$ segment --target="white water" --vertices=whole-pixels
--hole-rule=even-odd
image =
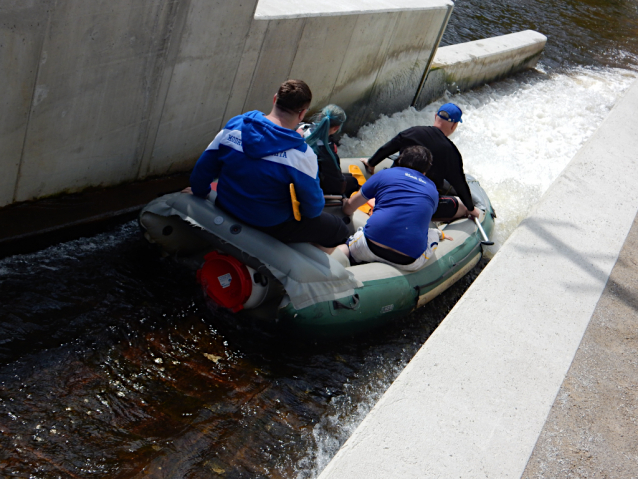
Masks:
[[[566,74],[543,75],[535,72],[466,93],[450,96],[434,103],[420,111],[410,108],[389,117],[383,116],[376,122],[361,129],[356,138],[343,137],[339,153],[342,158],[368,156],[399,132],[414,125],[432,125],[435,113],[442,102],[451,101],[459,105],[463,111],[463,122],[451,137],[463,155],[465,171],[475,176],[489,195],[497,215],[494,252],[498,249],[600,124],[621,94],[636,80],[636,73],[625,70],[595,70],[581,68]]]
[[[375,123],[362,128],[356,138],[343,138],[339,152],[342,158],[369,156],[380,146],[402,130],[415,125],[431,125],[436,111],[443,102],[452,101],[462,107],[464,121],[452,138],[463,155],[465,171],[476,176],[489,195],[498,215],[494,251],[504,242],[600,124],[621,95],[637,78],[636,72],[622,70],[604,70],[576,69],[569,73],[545,75],[538,72],[527,74],[467,93],[447,97],[419,111],[411,108],[388,117],[382,117]],[[343,395],[333,400],[332,413],[325,416],[312,430],[315,446],[297,466],[298,479],[316,477],[323,469],[408,362],[410,358],[406,357],[394,362],[381,361],[369,371],[367,377],[345,385]],[[614,161],[611,157],[600,161]]]

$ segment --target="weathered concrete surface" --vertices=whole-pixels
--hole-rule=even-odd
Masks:
[[[0,2],[0,82],[3,86],[0,90],[0,106],[2,110],[0,117],[0,188],[0,206],[13,202],[32,101],[36,94],[34,90],[36,79],[41,61],[42,46],[48,26],[48,14],[47,10],[52,2],[48,0],[25,2],[21,0]]]
[[[417,99],[416,107],[421,108],[443,95],[446,90],[453,92],[462,91],[497,80],[535,66],[541,55],[547,40],[546,36],[534,31],[529,30],[456,45],[439,48],[433,61],[425,83]]]
[[[272,105],[272,97],[280,83],[287,78],[303,78],[313,89],[313,108],[318,109],[329,103],[337,103],[350,114],[343,131],[354,133],[365,123],[376,119],[382,113],[389,114],[410,106],[435,51],[450,14],[453,4],[447,0],[430,0],[426,2],[409,0],[393,3],[383,0],[376,0],[364,3],[354,1],[338,2],[326,0],[309,4],[270,0],[260,2],[242,56],[223,121],[250,109],[269,111]]]
[[[142,167],[138,177],[143,178],[149,175],[161,175],[190,168],[221,127],[223,117],[249,29],[253,21],[257,0],[243,0],[236,3],[223,0],[191,0],[188,4],[189,9],[181,32],[174,62],[169,63],[170,74],[164,76],[170,83],[162,108],[156,140],[148,146],[153,152]]]
[[[524,479],[547,478],[638,478],[638,220],[637,216],[602,295],[573,362],[560,390],[523,476]]]
[[[322,473],[320,478],[388,478],[466,477],[515,478],[521,477],[609,277],[638,210],[638,157],[638,134],[633,126],[638,108],[638,81],[616,105],[601,125],[510,238]]]
[[[90,185],[112,185],[136,178],[138,168],[137,159],[141,155],[146,137],[148,118],[159,82],[156,72],[164,58],[167,32],[171,29],[173,4],[160,0],[131,4],[130,0],[106,0],[87,3],[81,0],[70,0],[63,2],[53,2],[48,11],[48,25],[39,57],[39,66],[32,99],[14,200],[21,201],[65,191],[76,191]]]
[[[420,11],[424,9],[434,7],[438,4],[445,4],[450,3],[445,1],[431,2],[420,0],[367,0],[363,2],[359,0],[315,0],[311,2],[300,2],[292,0],[260,0],[255,15],[256,19],[267,20],[275,19],[319,16],[323,17],[347,14],[352,15],[370,13],[377,13],[407,11]]]
[[[381,113],[389,113],[409,106],[429,62],[453,5],[450,0],[371,0],[366,2],[325,0],[311,2],[263,1],[255,18],[258,0],[231,2],[220,0],[104,0],[55,2],[51,0],[5,0],[0,6],[0,105],[4,110],[0,122],[0,206],[96,186],[106,186],[189,169],[227,118],[251,109],[270,110],[272,96],[281,82],[292,76],[306,79],[315,92],[315,106],[320,107],[331,101],[340,103],[350,112],[349,132]]]

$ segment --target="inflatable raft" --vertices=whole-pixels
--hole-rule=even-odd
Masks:
[[[207,295],[217,304],[237,314],[237,322],[248,316],[277,323],[278,327],[319,337],[348,335],[383,325],[426,304],[471,270],[482,257],[482,248],[493,229],[495,214],[488,197],[477,181],[468,175],[467,179],[475,204],[482,212],[479,221],[461,219],[441,227],[453,241],[442,241],[424,267],[417,272],[404,272],[386,264],[374,263],[351,266],[345,255],[338,250],[330,256],[309,244],[284,244],[266,234],[252,228],[214,205],[215,191],[206,200],[183,193],[168,194],[149,203],[140,214],[140,222],[147,240],[158,245],[165,254],[172,256],[196,270],[198,279]],[[352,232],[364,224],[369,216],[358,210],[351,218],[344,218]],[[325,211],[342,216],[340,198],[327,197]],[[347,171],[350,165],[361,165],[360,159],[341,159],[342,168]],[[385,160],[377,168],[389,167],[392,160]]]

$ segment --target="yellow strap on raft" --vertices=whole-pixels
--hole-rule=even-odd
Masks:
[[[355,165],[349,165],[349,173],[357,180],[359,185],[362,186],[366,182],[366,178],[362,172],[359,166]],[[358,208],[359,210],[368,215],[371,215],[372,207],[366,203]]]
[[[290,186],[290,193],[292,205],[293,212],[295,220],[300,221],[301,221],[301,215],[299,207],[300,207],[300,203],[297,199],[295,188],[293,183],[291,183]]]

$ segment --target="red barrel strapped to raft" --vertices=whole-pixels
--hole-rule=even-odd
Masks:
[[[208,296],[217,304],[234,312],[237,312],[244,308],[244,304],[250,298],[252,291],[252,282],[250,273],[245,265],[233,257],[215,252],[211,252],[205,256],[205,262],[201,269],[197,271],[197,278]]]

